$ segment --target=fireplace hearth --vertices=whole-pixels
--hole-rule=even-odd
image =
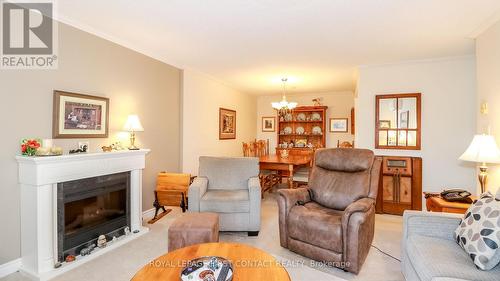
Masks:
[[[121,173],[58,183],[57,188],[57,215],[58,261],[63,262],[68,255],[77,256],[83,248],[87,248],[91,244],[95,244],[99,235],[105,235],[108,240],[124,235],[124,227],[130,227],[130,172]]]

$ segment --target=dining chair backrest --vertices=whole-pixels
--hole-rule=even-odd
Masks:
[[[243,142],[243,156],[246,157],[261,157],[259,156],[269,155],[269,140],[255,140],[247,143]]]
[[[341,143],[340,144],[340,140],[338,140],[337,145],[338,148],[354,148],[354,140],[352,143],[348,141],[344,141]]]
[[[256,156],[258,157],[262,156],[269,155],[269,140],[256,140]]]

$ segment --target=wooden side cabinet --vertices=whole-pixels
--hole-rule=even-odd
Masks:
[[[426,206],[428,211],[433,212],[443,212],[463,214],[467,211],[471,204],[470,203],[454,202],[450,202],[443,199],[442,197],[438,196],[431,196],[426,199]],[[476,197],[472,196],[471,197],[472,201],[476,200]]]
[[[422,210],[422,159],[418,157],[379,156],[382,160],[382,165],[379,183],[379,187],[376,206],[376,212],[397,215],[402,215],[405,210]]]

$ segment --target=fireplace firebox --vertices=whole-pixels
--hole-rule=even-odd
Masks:
[[[62,263],[68,255],[78,255],[82,249],[88,247],[90,244],[95,243],[99,235],[105,235],[108,241],[114,237],[118,237],[124,234],[124,229],[130,226],[130,172],[121,173],[70,181],[57,184],[57,245],[58,261]]]

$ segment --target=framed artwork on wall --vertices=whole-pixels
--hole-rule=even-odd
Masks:
[[[276,122],[276,117],[262,117],[262,132],[275,132]]]
[[[55,90],[53,98],[53,138],[108,138],[109,109],[109,98],[80,94]]]
[[[236,111],[228,109],[223,108],[219,108],[219,139],[222,140],[232,139],[236,139]]]
[[[347,133],[348,131],[348,118],[330,118],[330,132],[337,133]]]

